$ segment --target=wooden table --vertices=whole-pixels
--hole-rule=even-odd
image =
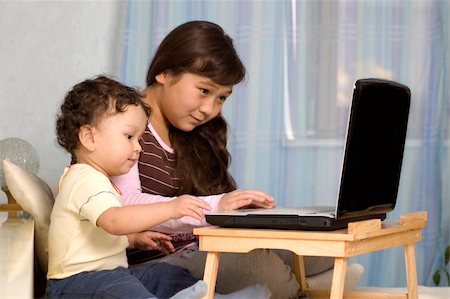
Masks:
[[[199,235],[199,249],[207,252],[204,276],[204,280],[208,285],[208,293],[204,298],[213,299],[220,256],[220,252],[229,252],[244,253],[256,249],[283,249],[292,251],[295,255],[295,267],[294,272],[300,284],[302,290],[307,291],[312,298],[319,298],[328,297],[333,299],[348,298],[400,298],[417,299],[418,295],[416,265],[414,247],[414,243],[421,239],[421,229],[427,224],[427,215],[425,211],[400,216],[399,221],[380,221],[379,219],[362,221],[350,223],[347,229],[332,231],[300,231],[257,229],[245,229],[210,227],[194,229],[194,234]],[[396,294],[364,291],[344,291],[344,286],[347,263],[347,258],[354,256],[396,246],[404,246],[407,284],[407,294]],[[331,290],[309,290],[306,283],[303,262],[303,256],[324,256],[335,257],[335,260]]]

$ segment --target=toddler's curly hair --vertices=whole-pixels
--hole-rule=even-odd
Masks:
[[[65,96],[56,119],[56,134],[58,144],[62,147],[74,157],[74,151],[77,147],[79,143],[78,134],[81,127],[85,125],[96,125],[105,116],[123,112],[126,110],[129,105],[141,106],[148,117],[150,114],[150,109],[143,100],[143,95],[133,88],[124,85],[113,79],[100,75],[92,79],[88,79],[74,86]]]

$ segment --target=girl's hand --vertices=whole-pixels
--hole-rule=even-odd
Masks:
[[[170,242],[172,238],[165,234],[159,232],[151,231],[143,231],[145,232],[135,233],[133,237],[133,247],[143,250],[158,250],[162,252],[167,255],[175,251],[173,244]]]
[[[168,202],[169,204],[171,219],[176,219],[180,218],[184,216],[190,216],[198,220],[202,220],[204,216],[204,210],[210,211],[211,209],[210,204],[197,197],[189,195],[181,195],[173,200]]]
[[[269,195],[261,191],[253,190],[240,190],[238,189],[231,192],[224,194],[222,198],[220,199],[218,207],[218,211],[225,211],[237,209],[245,207],[260,208],[275,208],[275,200]]]

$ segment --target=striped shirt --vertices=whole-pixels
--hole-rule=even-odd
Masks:
[[[147,193],[171,197],[177,195],[178,188],[177,184],[178,180],[174,175],[175,165],[175,160],[173,150],[163,143],[149,123],[140,141],[142,149],[138,164],[139,172],[139,176],[141,183],[142,192]],[[160,258],[164,256],[162,252],[154,250],[147,251],[145,250],[134,249],[127,252],[129,263],[133,265]],[[195,244],[197,238],[191,233],[171,234],[173,244],[175,248],[175,252],[182,250]]]
[[[174,174],[175,166],[175,157],[172,149],[167,147],[165,144],[161,144],[147,126],[145,131],[140,141],[142,149],[138,164],[139,172],[139,176],[141,183],[142,192],[165,196],[176,196],[178,189],[178,178],[176,178]]]

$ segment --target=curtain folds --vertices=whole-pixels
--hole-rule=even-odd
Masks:
[[[450,244],[450,123],[450,78],[449,74],[450,6],[449,1],[233,1],[198,1],[129,1],[126,23],[121,75],[122,81],[133,86],[144,87],[147,67],[158,44],[167,33],[176,26],[190,20],[201,19],[219,23],[233,39],[248,72],[245,82],[235,87],[232,98],[224,105],[224,114],[230,125],[229,148],[232,154],[232,173],[241,188],[258,188],[271,194],[277,199],[278,205],[291,206],[318,204],[334,204],[337,192],[346,126],[354,80],[366,77],[376,77],[394,80],[410,86],[412,94],[410,117],[397,206],[388,218],[398,218],[400,214],[427,209],[429,223],[416,247],[419,284],[432,285],[433,272],[442,266],[444,248]],[[352,259],[363,264],[365,268],[362,285],[395,287],[405,285],[402,248],[368,254]]]

